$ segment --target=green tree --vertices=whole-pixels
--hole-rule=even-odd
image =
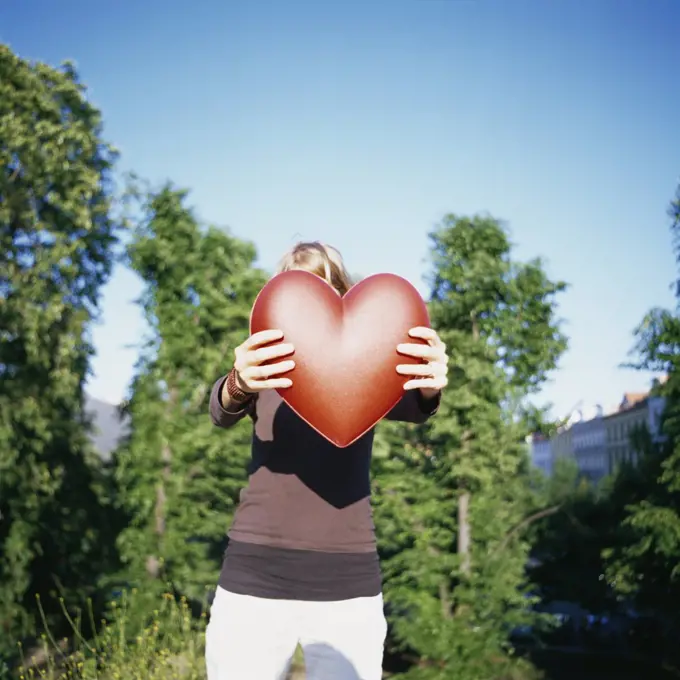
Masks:
[[[0,654],[20,638],[33,633],[36,615],[35,595],[41,595],[49,616],[59,605],[49,594],[64,596],[67,606],[92,594],[110,558],[104,509],[96,489],[101,479],[88,442],[88,424],[84,411],[84,386],[92,350],[88,329],[97,312],[101,287],[110,274],[117,231],[111,212],[113,149],[103,141],[100,114],[89,102],[74,67],[68,64],[59,69],[21,59],[6,46],[0,44]]]
[[[500,676],[514,665],[507,639],[512,628],[524,620],[528,601],[525,591],[525,568],[529,549],[523,533],[530,507],[530,472],[525,438],[535,421],[536,410],[528,406],[527,398],[537,391],[567,345],[555,315],[556,298],[566,285],[549,281],[539,260],[519,264],[511,258],[511,245],[504,227],[492,217],[448,215],[431,235],[430,312],[432,323],[451,350],[449,383],[438,415],[423,427],[414,428],[393,424],[381,428],[376,457],[376,514],[394,642],[412,664],[404,677],[486,680]]]
[[[604,577],[605,568],[602,550],[613,542],[617,527],[616,518],[620,518],[614,499],[604,494],[585,480],[574,477],[571,487],[551,484],[546,506],[556,508],[544,522],[537,523],[532,541],[533,565],[529,574],[543,601],[564,601],[577,604],[593,613],[611,613],[616,607],[616,601],[607,581]]]
[[[635,365],[640,368],[667,375],[667,380],[655,388],[654,393],[665,398],[665,410],[662,422],[663,441],[655,443],[648,441],[646,447],[648,451],[636,473],[635,494],[628,497],[621,543],[607,551],[610,578],[623,598],[631,602],[638,611],[656,621],[655,639],[659,642],[655,652],[678,665],[680,660],[676,645],[680,634],[680,276],[675,286],[678,303],[675,310],[653,309],[645,317],[636,331]],[[680,186],[669,208],[672,238],[676,261],[680,266]]]
[[[249,440],[247,423],[227,432],[214,428],[206,415],[211,383],[228,370],[234,347],[246,337],[252,301],[264,282],[264,274],[253,266],[255,247],[216,228],[202,226],[186,203],[186,193],[165,185],[159,192],[141,192],[136,226],[128,251],[131,268],[143,279],[144,292],[140,301],[150,331],[142,348],[126,409],[132,427],[128,439],[115,454],[120,501],[131,522],[119,538],[127,582],[143,586],[150,597],[166,586],[193,599],[203,598],[206,587],[216,582],[228,522],[245,479]]]

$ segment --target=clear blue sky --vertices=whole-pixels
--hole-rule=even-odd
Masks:
[[[0,5],[0,38],[23,56],[55,63],[73,58],[105,117],[107,137],[121,149],[123,166],[156,181],[168,178],[192,190],[192,200],[202,216],[254,241],[266,268],[298,237],[325,239],[341,249],[354,272],[394,271],[412,280],[423,291],[428,232],[445,212],[470,213],[486,211],[509,222],[518,257],[545,256],[550,274],[572,284],[560,307],[572,345],[544,395],[561,415],[576,402],[614,404],[624,390],[645,388],[649,377],[617,368],[631,345],[631,331],[649,306],[673,304],[669,284],[674,275],[666,209],[680,175],[680,53],[678,0],[350,0],[322,2],[288,0],[93,2],[70,0],[4,0]],[[132,301],[140,289],[130,273],[118,269],[105,294],[102,324],[94,331],[98,354],[89,388],[94,395],[114,402],[125,395],[143,326]]]

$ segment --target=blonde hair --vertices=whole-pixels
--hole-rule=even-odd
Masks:
[[[276,273],[293,270],[304,270],[314,274],[325,280],[342,296],[346,294],[353,284],[350,276],[346,269],[340,252],[333,247],[317,241],[311,242],[299,242],[281,258]]]

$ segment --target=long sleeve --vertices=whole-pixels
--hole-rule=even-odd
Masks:
[[[223,376],[213,385],[210,397],[209,410],[212,423],[217,427],[226,428],[232,427],[244,417],[251,414],[255,404],[256,397],[247,402],[237,411],[232,412],[225,409],[222,405],[220,399],[221,391],[226,382],[227,376]]]
[[[441,399],[441,392],[431,399],[425,399],[419,390],[409,390],[395,406],[385,417],[388,420],[419,424],[423,424],[438,411]]]

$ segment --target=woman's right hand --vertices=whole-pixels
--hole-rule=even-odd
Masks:
[[[263,365],[265,362],[291,355],[294,351],[293,345],[288,343],[278,343],[271,345],[275,341],[283,339],[283,331],[273,329],[257,332],[252,335],[243,343],[235,349],[235,358],[234,367],[239,388],[245,392],[256,393],[266,390],[291,387],[292,383],[290,378],[280,376],[294,368],[295,362],[290,358],[285,360]]]

